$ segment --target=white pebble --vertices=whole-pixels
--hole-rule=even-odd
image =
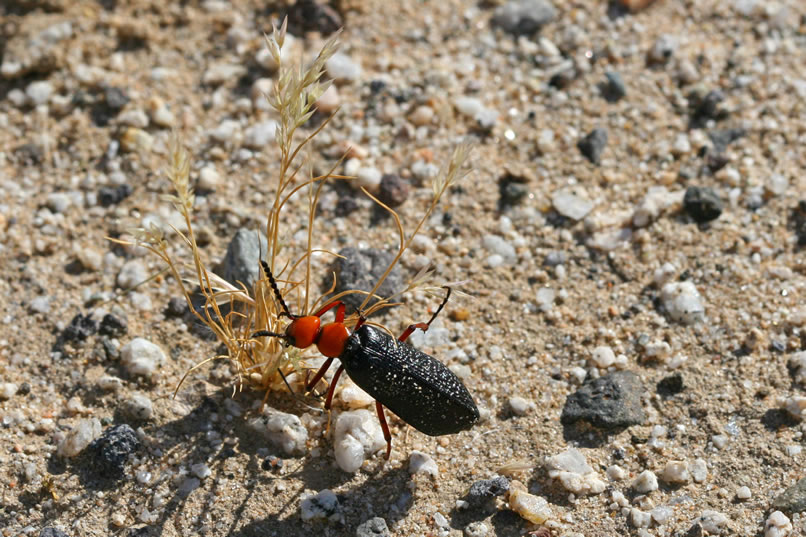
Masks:
[[[632,525],[637,528],[648,528],[651,522],[651,517],[650,513],[642,511],[636,508],[630,508],[630,517]]]
[[[33,105],[36,106],[47,104],[53,92],[53,85],[48,81],[36,81],[29,84],[26,88],[25,92],[28,98]]]
[[[303,521],[307,521],[315,519],[327,519],[334,522],[339,521],[342,517],[337,495],[327,488],[316,494],[310,494],[303,497],[300,506],[300,513]]]
[[[116,392],[120,390],[123,386],[123,382],[120,378],[109,375],[105,375],[98,379],[97,383],[99,388],[104,391],[109,391]]]
[[[785,514],[780,511],[775,511],[769,515],[765,523],[765,530],[764,537],[786,537],[792,532],[793,527],[789,518]]]
[[[604,491],[606,486],[599,476],[588,464],[583,454],[575,448],[572,448],[546,459],[545,465],[551,478],[559,480],[562,486],[568,491],[578,495],[587,494],[598,494]]]
[[[687,325],[694,324],[700,322],[704,319],[705,311],[701,296],[693,283],[689,281],[682,282],[671,282],[664,285],[661,291],[661,299],[666,310],[672,319]]]
[[[121,348],[121,361],[127,371],[130,375],[151,377],[155,372],[157,368],[163,365],[166,361],[166,356],[163,350],[157,345],[143,338],[136,338]]]
[[[356,409],[369,407],[371,405],[375,402],[374,398],[368,394],[361,388],[351,381],[345,382],[343,381],[340,385],[340,390],[338,396],[343,405],[350,409]]]
[[[687,468],[687,463],[684,461],[668,461],[665,466],[662,476],[664,482],[674,484],[680,484],[687,483],[690,479],[690,475]]]
[[[744,501],[749,499],[752,497],[752,493],[749,487],[745,486],[742,486],[737,489],[736,494],[736,499]]]
[[[251,126],[244,131],[243,145],[251,149],[261,149],[274,142],[278,124],[275,120],[270,119]]]
[[[100,421],[97,418],[81,419],[76,426],[63,438],[58,447],[58,453],[63,456],[68,458],[76,456],[88,446],[96,438],[101,434],[102,429]]]
[[[424,473],[430,475],[435,478],[438,477],[439,471],[436,463],[430,455],[419,451],[411,451],[409,458],[409,465],[408,469],[410,474],[415,474]]]
[[[379,169],[371,166],[363,166],[356,172],[356,186],[363,187],[372,193],[377,190],[380,184],[383,174]]]
[[[517,256],[515,248],[510,242],[501,237],[496,235],[489,234],[482,237],[482,245],[489,253],[500,255],[506,264],[514,264],[517,260]]]
[[[72,204],[72,199],[69,194],[62,192],[56,192],[48,195],[46,201],[47,207],[56,214],[64,213]]]
[[[644,349],[644,357],[646,360],[664,363],[668,360],[671,353],[671,347],[667,342],[655,340],[647,344]]]
[[[698,483],[702,483],[706,480],[708,473],[707,463],[703,459],[699,458],[692,462],[689,466],[689,471],[694,481]]]
[[[538,308],[544,313],[550,311],[553,307],[556,297],[556,292],[554,289],[547,287],[542,287],[537,290],[536,295],[536,299]]]
[[[590,247],[599,250],[607,252],[612,251],[625,246],[631,241],[633,233],[631,228],[612,228],[594,233],[586,240],[586,244]]]
[[[249,428],[256,433],[262,435],[272,444],[281,448],[287,455],[298,455],[304,453],[308,437],[308,432],[298,416],[274,410],[266,407],[263,415],[248,421]]]
[[[677,269],[672,263],[666,262],[660,267],[654,271],[653,277],[653,281],[656,286],[660,287],[664,284],[668,282],[676,273]]]
[[[199,172],[199,176],[197,184],[197,188],[204,190],[213,191],[221,184],[221,176],[214,166],[209,165],[201,168]]]
[[[711,440],[714,446],[718,449],[723,449],[727,445],[728,441],[728,436],[721,434],[711,436]]]
[[[197,464],[193,464],[190,469],[193,475],[194,475],[200,479],[204,479],[210,476],[212,472],[209,466],[205,463],[199,463]]]
[[[50,310],[50,300],[51,300],[49,296],[39,296],[32,299],[29,304],[29,308],[31,312],[36,313],[47,314]]]
[[[202,80],[205,85],[220,85],[232,80],[236,80],[246,74],[247,70],[244,66],[236,64],[218,63],[210,66],[203,74]]]
[[[417,126],[422,126],[429,125],[432,123],[435,113],[433,109],[429,106],[425,105],[420,105],[410,114],[409,118],[412,123]]]
[[[145,394],[139,393],[135,393],[130,396],[128,400],[124,401],[122,405],[122,410],[125,415],[138,420],[149,420],[153,411],[153,405],[151,400]]]
[[[553,515],[547,500],[541,497],[533,495],[521,490],[516,489],[509,492],[509,501],[510,509],[516,512],[523,518],[534,524],[542,524],[551,518]]]
[[[802,419],[804,416],[804,412],[806,409],[806,396],[794,396],[787,399],[783,402],[783,406],[787,412],[789,412],[794,418],[798,419]]]
[[[662,525],[668,521],[674,513],[672,509],[668,507],[662,506],[653,508],[650,512],[650,514],[654,522],[659,525]]]
[[[583,384],[587,376],[587,371],[583,368],[579,366],[575,366],[569,369],[569,374],[574,382],[578,385]]]
[[[379,450],[386,446],[381,427],[374,413],[364,409],[340,413],[336,419],[334,430],[334,444],[335,458],[338,465],[343,471],[350,473],[356,472],[367,458]]]
[[[116,280],[118,287],[125,290],[129,289],[145,281],[149,277],[148,272],[143,262],[137,259],[132,259],[123,264],[119,272]]]
[[[534,405],[525,399],[519,396],[514,396],[509,398],[508,403],[510,408],[515,415],[522,416],[526,415],[529,411]]]
[[[637,476],[633,482],[632,486],[638,493],[646,494],[658,489],[658,481],[656,476],[651,470],[645,470]]]
[[[149,118],[145,111],[139,108],[133,108],[124,112],[123,112],[117,116],[117,123],[121,125],[130,126],[139,129],[143,129],[147,127],[149,123]]]
[[[346,54],[337,52],[327,60],[326,65],[327,72],[330,77],[337,81],[354,82],[360,79],[362,72],[362,66]]]
[[[794,378],[797,383],[806,386],[806,351],[800,351],[793,354],[788,361],[789,368],[794,372]]]
[[[606,473],[607,477],[612,480],[617,481],[621,480],[627,477],[627,473],[624,469],[617,465],[612,465],[607,468]]]
[[[553,192],[552,199],[552,204],[555,210],[561,215],[576,221],[581,220],[593,209],[594,203],[586,198],[583,193],[564,189]]]
[[[18,390],[18,385],[14,383],[4,382],[0,384],[0,400],[8,400],[16,394]]]
[[[703,530],[707,533],[712,534],[717,534],[721,532],[721,529],[728,521],[727,517],[723,514],[719,512],[711,510],[706,510],[702,512],[699,520]]]
[[[144,293],[138,292],[132,292],[129,296],[130,301],[135,310],[140,311],[150,311],[154,308],[150,297]]]
[[[616,359],[615,354],[611,347],[607,346],[599,346],[592,351],[591,358],[592,361],[597,368],[605,369],[614,364]]]
[[[208,133],[212,140],[221,144],[231,143],[235,143],[239,140],[241,135],[240,131],[241,127],[238,121],[230,119],[226,119]]]

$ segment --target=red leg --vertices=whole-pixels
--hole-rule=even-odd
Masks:
[[[435,320],[446,304],[451,294],[451,288],[446,286],[444,287],[447,291],[446,295],[440,305],[431,317],[427,323],[416,323],[409,326],[398,339],[398,341],[403,342],[418,328],[424,331],[427,331],[431,323]]]
[[[325,409],[330,411],[333,396],[335,391],[335,388],[340,376],[344,369],[341,365],[337,370],[331,383],[329,387],[325,404]]]
[[[321,309],[312,315],[316,317],[320,317],[328,311],[333,308],[338,306],[336,314],[336,323],[343,323],[345,315],[345,305],[340,301],[335,301],[321,308]]]
[[[392,439],[385,416],[384,411],[382,404],[378,401],[376,401],[376,409],[378,416],[379,421],[381,425],[383,431],[384,437],[387,443],[387,448],[385,456],[387,460],[390,458],[391,450],[391,441]]]
[[[311,381],[307,382],[305,388],[306,392],[311,390],[322,378],[333,362],[333,358],[328,358],[319,370]]]

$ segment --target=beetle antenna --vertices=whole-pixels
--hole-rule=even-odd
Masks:
[[[269,282],[277,300],[281,306],[283,310],[280,314],[280,316],[286,316],[292,319],[296,318],[296,316],[292,315],[289,310],[279,289],[267,262],[261,259],[260,263],[269,280]]]
[[[451,287],[447,286],[442,286],[447,292],[442,302],[430,319],[427,323],[429,326],[436,318],[445,306],[447,303],[451,295]]]

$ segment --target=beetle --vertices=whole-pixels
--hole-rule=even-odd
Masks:
[[[387,445],[386,458],[391,454],[391,435],[384,413],[384,406],[416,429],[430,436],[454,434],[472,427],[479,420],[479,411],[471,395],[460,379],[440,361],[406,343],[406,339],[417,329],[426,331],[447,303],[451,293],[450,287],[445,287],[447,294],[428,322],[411,324],[396,340],[386,332],[365,323],[367,318],[360,316],[351,333],[344,323],[346,305],[338,300],[324,306],[312,315],[300,316],[291,314],[279,290],[267,263],[260,261],[282,310],[281,315],[292,319],[283,334],[263,330],[253,333],[252,337],[279,337],[288,345],[304,349],[314,344],[327,359],[305,388],[307,392],[320,381],[337,357],[341,362],[328,389],[324,408],[330,410],[335,388],[341,374],[345,371],[355,383],[375,399],[376,409]],[[320,317],[335,307],[335,321],[323,324]]]

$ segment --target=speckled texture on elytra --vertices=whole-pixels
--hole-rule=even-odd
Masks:
[[[479,412],[468,390],[457,376],[441,362],[404,342],[397,342],[389,334],[369,325],[363,325],[348,338],[344,351],[340,357],[346,372],[355,383],[410,425],[428,435],[435,436],[458,433],[473,426],[479,420]]]

